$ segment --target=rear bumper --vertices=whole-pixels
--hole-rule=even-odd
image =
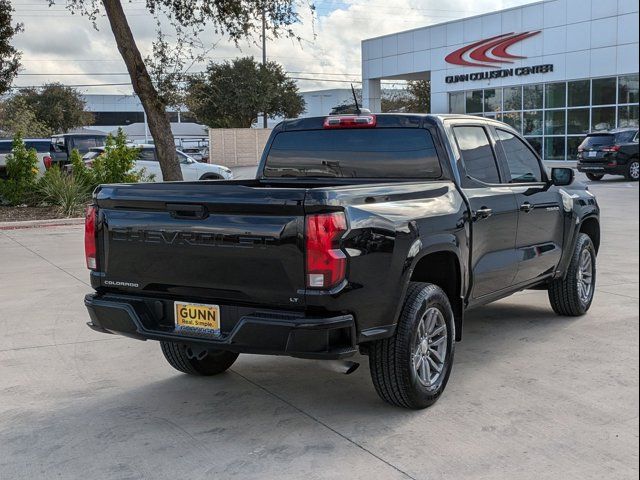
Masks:
[[[91,294],[84,297],[91,321],[87,323],[91,329],[104,333],[118,334],[141,340],[166,340],[199,345],[213,349],[220,349],[244,353],[283,355],[306,358],[340,359],[357,353],[355,321],[352,315],[342,315],[330,317],[306,317],[298,312],[294,312],[228,307],[221,307],[221,335],[176,333],[173,323],[173,312],[170,308],[172,301],[137,297]]]
[[[577,166],[577,170],[582,173],[605,174],[624,175],[626,172],[626,164],[622,164],[610,165],[609,161],[595,162],[586,162],[578,161]]]

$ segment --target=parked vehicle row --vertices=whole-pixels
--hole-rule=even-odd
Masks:
[[[197,161],[180,150],[175,150],[179,161],[184,181],[233,179],[232,171],[226,167],[218,165],[202,163]],[[144,170],[146,174],[152,176],[152,181],[162,181],[162,174],[157,157],[154,144],[143,144],[134,146],[140,149],[140,154],[134,165],[134,170]],[[82,157],[86,164],[90,167],[94,159],[105,152],[105,147],[93,147]]]
[[[425,408],[442,395],[452,370],[455,342],[462,339],[465,312],[525,289],[547,290],[552,309],[559,315],[578,316],[589,310],[595,291],[596,257],[600,244],[599,208],[594,196],[582,184],[573,182],[573,169],[553,169],[550,177],[532,147],[513,128],[494,120],[462,115],[363,114],[299,119],[279,123],[267,142],[255,180],[116,185],[103,185],[96,190],[86,218],[85,254],[94,293],[85,297],[92,330],[146,340],[158,340],[167,362],[179,371],[194,375],[214,375],[227,370],[242,352],[321,359],[344,359],[359,352],[368,356],[372,380],[378,395],[390,404],[408,408]]]
[[[55,135],[48,139],[25,139],[26,148],[34,148],[38,155],[38,168],[41,175],[53,165],[57,165],[63,169],[70,171],[70,155],[73,150],[77,150],[90,165],[91,160],[103,152],[107,135],[78,133],[80,134],[69,134]],[[178,149],[176,153],[180,162],[184,181],[229,179],[233,178],[231,170],[223,166],[205,163],[197,160]],[[155,147],[151,144],[144,144],[140,145],[131,145],[141,148],[140,158],[134,167],[137,171],[143,168],[155,181],[162,180],[162,173],[156,156]],[[9,139],[0,140],[0,178],[4,178],[6,174],[6,155],[11,153],[13,140]],[[201,155],[200,160],[204,160]]]

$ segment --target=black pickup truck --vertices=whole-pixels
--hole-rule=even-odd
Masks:
[[[196,375],[213,375],[228,369],[242,352],[324,359],[343,359],[359,352],[368,355],[372,380],[379,395],[390,404],[410,408],[426,408],[441,396],[451,372],[455,342],[462,338],[464,312],[525,289],[547,289],[552,308],[560,315],[582,315],[589,309],[595,289],[596,257],[600,242],[599,209],[595,197],[580,184],[573,184],[573,170],[555,168],[549,177],[535,151],[509,126],[492,120],[466,116],[387,114],[364,114],[286,120],[273,129],[254,180],[183,182],[100,186],[87,212],[85,235],[86,260],[96,292],[84,298],[90,317],[89,326],[97,331],[159,341],[167,361],[179,371]]]

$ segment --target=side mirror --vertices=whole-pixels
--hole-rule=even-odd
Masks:
[[[575,178],[575,173],[573,169],[569,168],[552,168],[551,175],[551,183],[556,186],[567,186],[572,184]]]

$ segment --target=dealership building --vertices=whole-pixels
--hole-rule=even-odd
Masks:
[[[637,0],[550,0],[492,13],[365,40],[362,47],[363,104],[374,112],[381,109],[381,80],[429,80],[431,87],[431,113],[464,113],[494,118],[506,122],[521,132],[546,160],[573,160],[584,135],[591,131],[638,125],[639,77],[639,21]]]

